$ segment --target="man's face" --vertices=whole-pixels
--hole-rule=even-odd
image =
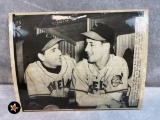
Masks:
[[[59,46],[60,45],[56,44],[55,45],[45,51],[43,55],[43,62],[47,64],[52,67],[56,66],[54,67],[56,67],[61,65],[62,64],[61,55],[61,51],[59,50]]]
[[[88,56],[88,61],[91,62],[96,62],[103,57],[106,53],[106,49],[103,43],[99,41],[95,41],[91,39],[87,39],[86,41],[87,43],[87,47],[86,45],[85,51],[87,52]]]

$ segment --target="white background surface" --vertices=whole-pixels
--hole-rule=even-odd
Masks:
[[[63,111],[43,112],[21,112],[17,114],[14,115],[14,114],[9,113],[8,108],[8,104],[11,102],[16,100],[15,98],[15,94],[14,90],[13,85],[0,85],[0,109],[0,119],[3,120],[11,120],[9,119],[16,120],[36,120],[34,119],[41,120],[159,120],[160,118],[159,110],[160,108],[160,88],[152,87],[146,87],[145,89],[143,106],[142,110],[110,110],[86,111]]]

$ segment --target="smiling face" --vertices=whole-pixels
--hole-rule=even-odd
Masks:
[[[95,63],[99,61],[103,56],[108,55],[106,53],[109,49],[109,48],[108,44],[110,43],[103,43],[99,41],[96,41],[91,39],[87,39],[86,41],[87,43],[87,47],[86,45],[85,51],[87,52],[88,56],[88,61],[91,62]]]
[[[61,55],[61,51],[59,50],[59,46],[60,45],[56,44],[50,48],[46,50],[45,50],[44,54],[39,53],[38,56],[45,66],[50,68],[54,68],[61,65],[62,64]]]

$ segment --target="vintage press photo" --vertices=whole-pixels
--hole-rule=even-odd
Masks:
[[[148,45],[148,10],[113,10],[111,11],[92,11],[60,12],[23,13],[13,13],[9,15],[9,24],[10,46],[12,73],[17,100],[21,105],[23,111],[41,111],[64,110],[81,110],[79,109],[87,110],[110,109],[140,109],[142,106],[142,102],[146,76],[147,55]]]

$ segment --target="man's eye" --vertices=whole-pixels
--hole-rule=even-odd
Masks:
[[[53,51],[51,52],[55,52],[55,48],[51,50]]]
[[[94,46],[92,43],[91,46]]]

